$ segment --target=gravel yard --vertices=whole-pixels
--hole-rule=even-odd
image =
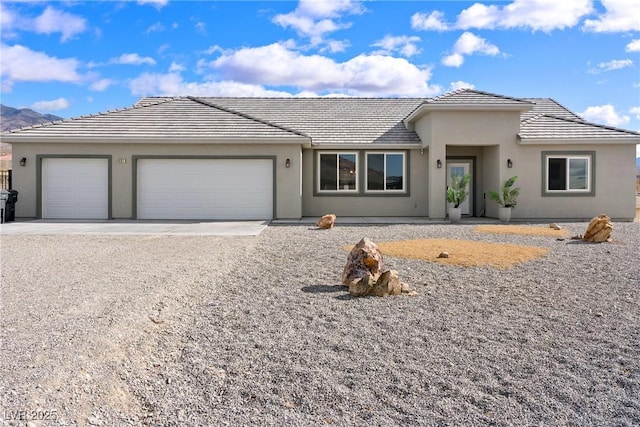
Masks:
[[[471,225],[400,225],[340,226],[323,232],[308,226],[270,226],[258,237],[6,235],[1,237],[0,352],[0,425],[23,426],[74,425],[296,425],[303,426],[348,425],[640,425],[640,223],[614,223],[614,243],[590,244],[549,237],[476,233]],[[490,267],[467,268],[417,260],[385,257],[385,263],[419,293],[417,297],[351,298],[339,281],[347,255],[343,247],[357,243],[364,236],[377,242],[428,238],[469,240],[539,246],[550,249],[548,256],[501,271]],[[587,223],[561,224],[573,235],[585,232]]]

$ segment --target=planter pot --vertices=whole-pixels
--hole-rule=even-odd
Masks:
[[[511,212],[512,208],[510,207],[500,207],[498,212],[499,216],[499,220],[505,222],[509,222],[511,218]]]
[[[455,222],[459,222],[461,218],[461,213],[462,209],[460,207],[456,208],[451,207],[448,212],[450,221]]]

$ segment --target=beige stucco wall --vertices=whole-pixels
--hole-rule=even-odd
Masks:
[[[483,193],[505,178],[508,173],[506,169],[506,161],[518,149],[516,136],[520,125],[520,113],[516,111],[469,111],[452,110],[448,111],[431,111],[419,118],[415,124],[415,130],[429,151],[430,165],[428,194],[429,217],[436,219],[446,217],[446,199],[443,194],[443,190],[446,186],[446,168],[437,169],[435,165],[438,159],[444,163],[447,156],[476,155],[478,159],[476,174],[476,190],[475,195],[478,215],[482,208]],[[497,216],[497,208],[487,205],[489,216]]]
[[[357,196],[350,195],[344,196],[314,195],[314,174],[317,170],[314,166],[316,156],[314,150],[303,150],[303,216],[315,217],[330,213],[342,216],[427,216],[428,209],[427,190],[427,184],[428,180],[426,163],[428,159],[428,154],[425,150],[421,155],[421,150],[407,150],[409,164],[408,168],[409,196],[383,196],[362,194]],[[364,151],[359,155],[360,161],[359,165],[363,165],[363,160]],[[362,172],[363,166],[359,166]]]
[[[13,143],[13,158],[27,157],[27,164],[24,168],[14,164],[13,173],[14,188],[19,191],[19,200],[16,206],[16,218],[33,218],[38,216],[36,198],[36,155],[112,155],[112,215],[114,219],[132,217],[132,157],[149,155],[172,156],[200,156],[204,157],[227,156],[276,156],[276,179],[275,188],[276,218],[300,218],[302,213],[301,188],[301,149],[300,145],[248,144],[225,145],[207,144],[157,144],[153,143],[143,144],[132,143],[128,144],[96,144],[92,143],[52,144]],[[285,162],[288,157],[291,162],[291,168],[285,168]],[[120,158],[128,159],[124,165],[117,162]]]
[[[512,212],[512,217],[524,219],[532,218],[549,219],[582,219],[586,220],[603,213],[617,220],[633,220],[635,213],[635,145],[608,144],[590,145],[566,144],[568,145],[521,145],[510,154],[514,163],[513,169],[508,169],[512,174],[520,176],[517,185],[522,189],[517,206]],[[542,151],[595,151],[595,196],[568,196],[556,197],[542,196],[543,185],[542,180],[543,168]]]

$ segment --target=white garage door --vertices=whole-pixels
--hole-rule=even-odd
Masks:
[[[108,219],[108,159],[52,158],[45,158],[42,162],[42,217],[46,219]]]
[[[137,218],[144,219],[239,219],[245,220],[271,219],[273,215],[273,170],[272,161],[267,159],[139,159],[137,165]]]

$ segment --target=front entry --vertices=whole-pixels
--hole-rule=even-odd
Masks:
[[[448,187],[451,183],[452,176],[462,176],[466,174],[471,174],[471,165],[469,162],[459,161],[447,162],[447,176],[446,183]],[[474,186],[473,179],[473,174],[472,178],[468,185],[467,190],[468,195],[465,201],[460,205],[462,214],[465,215],[471,215],[471,206],[473,206],[473,190]]]

